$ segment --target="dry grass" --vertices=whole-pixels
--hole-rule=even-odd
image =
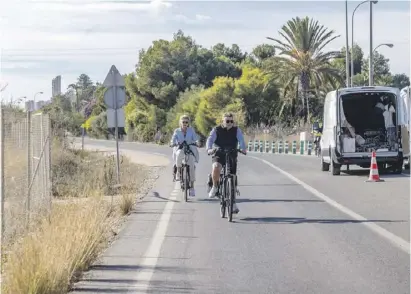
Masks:
[[[56,197],[89,197],[96,193],[102,193],[105,195],[112,195],[117,193],[116,184],[115,157],[106,153],[100,153],[69,149],[62,152],[61,149],[56,149],[52,155],[52,167],[53,195]],[[135,193],[139,185],[147,170],[145,167],[133,164],[126,158],[122,156],[121,161],[120,175],[121,183],[121,193]]]
[[[4,293],[16,294],[53,293],[64,293],[68,288],[70,281],[78,272],[87,268],[92,260],[96,257],[103,243],[107,237],[107,215],[110,208],[103,202],[95,199],[88,202],[86,206],[76,203],[54,207],[50,222],[45,220],[33,233],[25,237],[9,257],[5,270],[6,276]]]
[[[122,215],[128,214],[133,208],[136,198],[136,192],[147,176],[147,168],[131,163],[124,157],[121,166],[121,177],[122,185],[119,191],[115,191],[115,167],[113,158],[94,153],[68,150],[56,147],[53,153],[53,192],[56,198],[53,202],[51,216],[43,219],[40,224],[23,237],[10,246],[4,269],[4,278],[2,286],[2,293],[13,294],[43,294],[66,293],[70,285],[82,271],[88,267],[107,243],[118,224]],[[113,206],[110,199],[114,199]],[[113,198],[106,195],[114,195]]]
[[[121,195],[120,203],[119,204],[120,210],[123,215],[125,215],[129,214],[132,210],[134,206],[135,200],[136,200],[134,194],[129,194],[125,193]]]

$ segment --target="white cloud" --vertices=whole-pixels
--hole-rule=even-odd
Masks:
[[[95,11],[102,13],[117,11],[127,11],[131,10],[146,11],[152,11],[157,12],[172,6],[172,3],[159,0],[153,0],[147,3],[143,3],[134,1],[123,2],[107,1],[94,1],[90,2],[84,1],[74,1],[46,2],[38,1],[33,3],[32,5],[34,11],[49,12],[53,11],[56,12],[78,12],[82,11],[86,12]]]
[[[196,19],[201,21],[204,20],[210,20],[211,18],[211,17],[206,15],[196,14]]]
[[[195,18],[191,18],[186,16],[186,15],[179,14],[174,17],[176,21],[182,22],[188,24],[199,24],[204,23],[211,19],[211,17],[209,16],[197,14],[196,13]]]

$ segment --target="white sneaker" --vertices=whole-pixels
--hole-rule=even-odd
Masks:
[[[213,198],[216,197],[217,191],[218,191],[218,187],[213,186],[210,191],[209,194],[209,198]]]
[[[238,214],[239,212],[239,210],[236,203],[234,203],[233,206],[233,212],[234,214]]]

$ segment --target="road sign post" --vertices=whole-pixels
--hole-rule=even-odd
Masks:
[[[85,130],[84,123],[81,128],[82,134],[82,144],[81,142],[82,146],[82,152],[84,149],[84,142],[85,134]]]
[[[104,100],[109,112],[110,109],[114,110],[114,122],[116,146],[116,167],[117,185],[120,185],[120,167],[119,144],[119,133],[118,110],[122,108],[125,105],[126,99],[124,88],[125,84],[124,79],[118,71],[116,67],[113,64],[103,83],[103,84],[107,89],[104,95]],[[107,115],[108,121],[107,121],[109,129],[112,122]],[[121,117],[124,119],[124,116]]]

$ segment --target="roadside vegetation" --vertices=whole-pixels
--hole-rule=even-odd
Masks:
[[[121,161],[121,177],[123,185],[119,187],[115,187],[115,166],[114,155],[77,150],[64,147],[60,140],[55,139],[52,148],[52,166],[53,198],[51,215],[42,219],[38,225],[34,227],[20,239],[9,247],[5,259],[2,293],[19,294],[43,294],[66,293],[72,283],[95,259],[101,251],[118,231],[121,223],[122,217],[131,211],[136,201],[136,194],[140,189],[149,174],[147,167],[133,164],[124,156]]]
[[[335,52],[326,51],[340,35],[331,28],[325,27],[313,19],[296,17],[284,24],[280,31],[267,38],[266,42],[257,46],[249,52],[243,52],[237,44],[228,45],[220,42],[209,49],[197,44],[193,38],[178,30],[170,40],[155,40],[149,48],[140,51],[136,60],[137,64],[134,72],[125,74],[128,101],[125,107],[126,121],[126,131],[128,140],[141,141],[153,141],[156,133],[160,129],[164,142],[176,126],[180,114],[187,113],[193,117],[193,123],[200,135],[207,136],[211,126],[219,119],[221,113],[228,110],[235,113],[238,122],[246,131],[247,135],[255,135],[262,132],[262,128],[269,128],[271,136],[282,136],[296,132],[321,115],[325,94],[332,89],[345,86],[345,48]],[[52,112],[59,108],[65,110],[65,121],[73,134],[80,135],[80,125],[84,122],[89,136],[99,138],[108,138],[106,119],[106,108],[103,101],[104,87],[99,83],[93,83],[88,75],[82,73],[76,82],[69,86],[68,92],[55,100],[47,109]],[[404,74],[393,75],[390,71],[389,60],[375,50],[374,57],[375,84],[401,88],[410,84],[409,78]],[[352,51],[354,58],[354,86],[368,85],[368,58],[359,46],[355,45]],[[70,110],[69,96],[75,97],[76,106]]]

